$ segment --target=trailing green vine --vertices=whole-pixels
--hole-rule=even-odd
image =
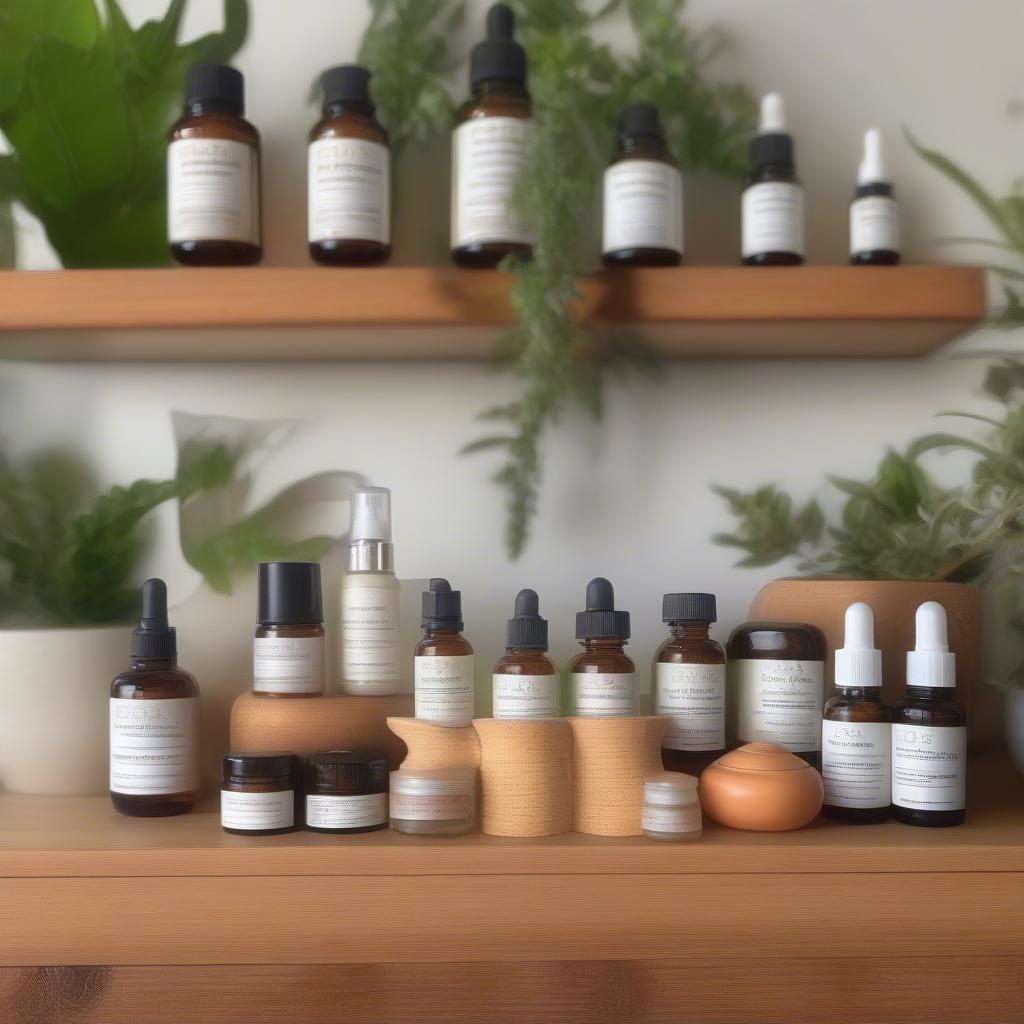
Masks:
[[[528,53],[529,87],[534,103],[534,128],[515,198],[534,236],[533,258],[507,264],[514,277],[511,300],[518,319],[509,343],[511,369],[519,381],[519,399],[480,414],[497,429],[466,446],[464,453],[499,450],[505,460],[494,478],[507,494],[506,546],[511,557],[519,557],[527,543],[543,477],[542,440],[574,400],[597,419],[601,414],[606,374],[651,366],[652,356],[640,338],[626,332],[584,329],[574,316],[582,277],[596,267],[598,255],[598,192],[603,170],[610,158],[616,122],[622,106],[634,101],[659,105],[671,150],[685,171],[704,170],[739,178],[745,166],[745,143],[754,129],[755,101],[743,85],[710,81],[708,71],[726,41],[718,30],[692,31],[683,21],[685,0],[609,0],[599,6],[582,0],[510,0],[517,16],[517,34]],[[462,4],[429,0],[421,13],[419,0],[374,0],[374,21],[361,52],[372,59],[378,96],[412,94],[415,79],[432,90],[449,61],[448,36],[437,39],[437,26],[457,17]],[[630,56],[614,52],[597,38],[608,18],[624,17],[636,48]],[[412,136],[418,133],[386,118],[416,108],[415,124],[424,125],[423,108],[397,102],[381,112],[390,130]],[[437,112],[442,104],[430,100],[425,109]],[[423,77],[428,58],[436,72]]]

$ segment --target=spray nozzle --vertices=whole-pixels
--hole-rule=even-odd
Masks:
[[[862,185],[876,183],[886,183],[888,179],[884,163],[882,147],[882,136],[880,130],[872,128],[864,134],[863,157],[858,170],[858,184]]]
[[[873,614],[871,607],[864,602],[855,602],[846,608],[844,646],[835,652],[835,686],[858,687],[877,687],[882,685],[882,669],[881,652],[875,648]]]
[[[928,601],[918,607],[915,619],[915,649],[907,653],[907,686],[932,687],[955,687],[955,654],[949,651],[947,616],[944,606],[934,601]]]
[[[763,96],[761,101],[760,114],[759,134],[780,134],[786,131],[785,107],[782,93],[772,92]]]
[[[390,542],[392,538],[391,531],[391,505],[389,488],[381,487],[363,487],[353,491],[351,502],[351,519],[350,542],[365,541]]]

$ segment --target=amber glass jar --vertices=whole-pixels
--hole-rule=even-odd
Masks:
[[[274,835],[295,831],[300,821],[298,795],[299,782],[297,758],[291,752],[269,753],[233,753],[224,756],[221,795],[221,821],[224,832],[242,835]]]
[[[305,830],[338,834],[353,834],[386,828],[388,824],[387,792],[388,784],[388,767],[386,755],[378,752],[335,750],[310,755],[303,762],[304,809],[303,820]]]

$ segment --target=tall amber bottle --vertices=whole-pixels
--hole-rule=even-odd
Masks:
[[[718,619],[715,595],[700,593],[676,593],[663,595],[663,621],[669,625],[672,634],[657,651],[654,667],[654,714],[669,716],[669,724],[662,745],[663,766],[669,770],[698,774],[725,751],[725,650],[709,636],[710,625]]]
[[[570,660],[566,667],[567,693],[563,702],[568,714],[583,717],[629,717],[638,714],[638,697],[635,665],[623,649],[631,634],[629,612],[615,609],[613,586],[606,578],[594,578],[588,584],[586,592],[586,609],[576,615],[576,636],[586,649]]]
[[[490,9],[487,20],[487,39],[472,48],[470,70],[472,97],[458,110],[452,152],[451,245],[453,262],[464,268],[494,268],[508,255],[528,256],[531,252],[530,235],[513,205],[513,190],[526,153],[533,104],[526,88],[526,62],[524,49],[514,41],[514,15],[510,8],[499,2]]]
[[[468,726],[473,722],[475,705],[474,649],[462,634],[463,626],[461,592],[452,590],[449,582],[442,578],[433,578],[422,596],[422,626],[425,634],[416,647],[414,660],[415,718],[450,727]]]
[[[184,113],[168,133],[168,239],[172,256],[180,263],[192,265],[238,265],[258,263],[262,256],[260,201],[260,142],[258,130],[244,118],[244,82],[241,73],[232,67],[203,64],[191,67],[186,74]]]
[[[177,665],[176,630],[168,624],[166,584],[160,579],[150,579],[143,585],[143,611],[138,627],[133,631],[130,669],[114,678],[110,690],[110,794],[113,805],[120,813],[132,816],[169,816],[189,812],[196,804],[199,782],[199,689],[194,677]]]
[[[560,679],[557,668],[548,656],[548,622],[540,616],[538,594],[530,589],[523,589],[516,595],[513,618],[507,621],[506,651],[493,668],[493,717],[505,719],[529,719],[559,717],[561,713]]]
[[[310,256],[318,262],[337,265],[369,265],[383,262],[390,256],[390,163],[387,132],[377,119],[369,91],[370,72],[361,67],[348,65],[329,69],[322,77],[323,97],[322,118],[310,133],[308,155],[308,239]]]

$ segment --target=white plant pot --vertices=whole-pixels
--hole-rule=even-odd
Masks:
[[[1019,773],[1024,776],[1024,690],[1010,690],[1006,697],[1005,716],[1007,744],[1015,765]]]
[[[105,792],[108,787],[108,699],[111,680],[129,664],[131,626],[81,629],[0,630],[0,785],[5,791],[34,794],[80,794]]]

